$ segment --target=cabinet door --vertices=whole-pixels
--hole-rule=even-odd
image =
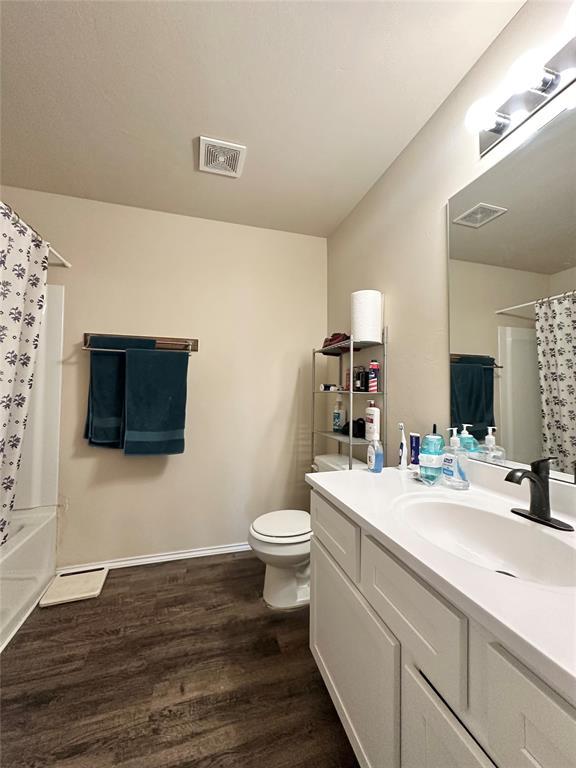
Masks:
[[[313,538],[311,558],[312,572],[311,595],[311,649],[347,734],[362,768],[395,768],[399,767],[400,645],[323,547]]]
[[[488,729],[489,746],[503,766],[517,768],[576,768],[576,710],[565,702],[499,645],[490,644],[487,653]]]
[[[495,768],[493,763],[473,739],[468,732],[415,668],[411,666],[404,666],[402,672],[402,768]]]

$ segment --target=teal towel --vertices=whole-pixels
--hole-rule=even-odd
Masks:
[[[451,393],[451,425],[460,427],[464,423],[473,424],[469,431],[478,441],[485,438],[488,426],[496,426],[494,414],[494,358],[478,356],[468,356],[461,362],[451,362],[450,369]]]
[[[126,414],[126,429],[124,437],[124,450],[127,455],[148,455],[179,454],[184,452],[184,438],[187,386],[188,353],[177,351],[154,351],[130,349],[126,353],[126,390],[125,394]]]
[[[114,448],[122,448],[124,441],[124,411],[126,354],[122,352],[93,352],[90,356],[90,380],[86,423],[84,435],[90,444]],[[143,339],[120,337],[90,336],[90,346],[99,349],[124,349],[135,347],[152,349],[156,346],[154,339]]]

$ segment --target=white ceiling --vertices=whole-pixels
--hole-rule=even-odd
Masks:
[[[450,200],[450,220],[481,202],[508,208],[507,213],[477,229],[450,224],[450,256],[455,259],[547,274],[553,274],[576,266],[576,108],[558,116],[521,147],[473,182]]]
[[[142,2],[58,1],[22,2],[2,1],[2,159],[4,184],[171,212],[319,235],[331,232],[421,128],[519,8],[521,0],[422,2],[210,2],[172,1]],[[192,140],[202,134],[248,145],[244,176],[238,180],[197,172]]]

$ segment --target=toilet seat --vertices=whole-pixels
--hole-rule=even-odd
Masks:
[[[250,526],[250,533],[255,539],[265,542],[280,544],[294,544],[309,541],[311,533],[310,516],[308,512],[301,510],[279,510],[259,516]]]

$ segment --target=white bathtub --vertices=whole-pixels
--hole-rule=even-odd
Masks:
[[[4,648],[36,605],[39,599],[55,574],[56,546],[56,507],[42,507],[37,509],[14,511],[8,541],[0,549],[0,652]]]

